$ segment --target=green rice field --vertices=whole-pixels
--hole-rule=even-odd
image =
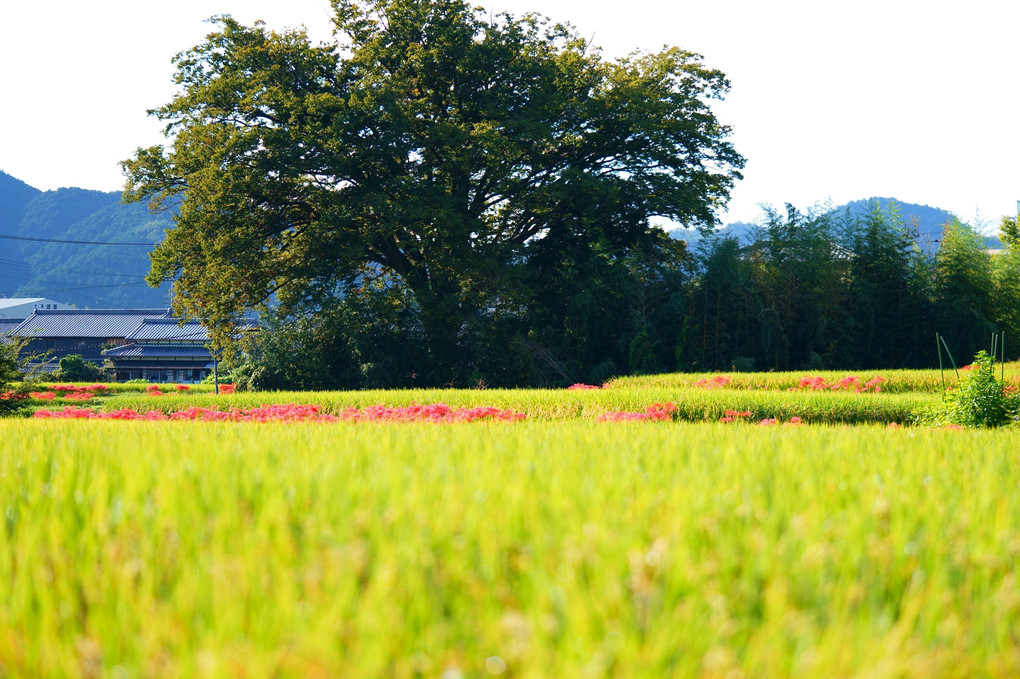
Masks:
[[[947,430],[913,426],[888,428],[940,396],[920,388],[871,393],[695,386],[658,379],[598,390],[393,392],[148,395],[129,389],[80,405],[96,409],[218,407],[314,402],[330,413],[373,404],[436,403],[507,408],[528,414],[524,421],[451,424],[137,422],[0,419],[0,677],[681,677],[1020,677],[1020,437],[1017,430]],[[673,422],[598,422],[599,415],[668,401],[679,404]],[[803,418],[807,426],[760,426],[753,422],[717,422],[727,408],[746,408],[759,418]]]

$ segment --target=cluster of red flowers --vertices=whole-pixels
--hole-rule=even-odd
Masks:
[[[746,421],[742,418],[750,417],[750,411],[744,411],[726,410],[724,416],[719,421],[724,423],[736,421]]]
[[[489,419],[501,421],[518,421],[526,418],[526,414],[489,407],[460,408],[456,409],[442,403],[423,405],[414,403],[406,407],[368,406],[363,409],[351,408],[336,416],[337,420],[361,422],[431,422],[435,423],[458,422],[468,422],[483,419]]]
[[[98,392],[104,392],[108,390],[107,385],[97,384],[77,386],[65,384],[63,385],[51,385],[49,391],[33,392],[29,394],[33,399],[42,400],[52,400],[59,395],[65,400],[76,401],[85,401],[90,399]]]
[[[146,393],[151,396],[162,396],[164,393],[161,386],[157,384],[150,384],[145,390]],[[177,392],[182,393],[186,392],[190,390],[190,386],[182,384],[178,384],[173,387]],[[220,385],[221,392],[226,393],[233,393],[233,385]],[[224,389],[224,388],[228,386],[230,387],[229,391]]]
[[[693,386],[709,389],[722,387],[730,383],[731,379],[722,375],[717,375],[710,378],[705,378],[694,382]]]
[[[885,378],[876,376],[861,386],[858,376],[848,376],[833,384],[828,383],[823,377],[805,377],[800,380],[799,387],[791,387],[788,391],[795,391],[799,389],[843,391],[852,391],[856,393],[871,392],[882,392],[881,384],[885,382]]]
[[[671,402],[669,403],[655,403],[645,407],[644,411],[639,412],[625,411],[615,411],[604,413],[596,419],[600,422],[620,422],[643,421],[673,421],[672,413],[677,410],[677,405]]]
[[[21,393],[14,391],[8,391],[0,393],[0,401],[5,400],[22,400],[28,398],[28,394]]]
[[[81,393],[88,392],[93,394],[97,392],[104,392],[108,390],[108,386],[101,384],[95,384],[83,386],[76,386],[68,384],[63,385],[51,385],[50,389],[57,392],[72,393]]]
[[[33,414],[33,418],[44,419],[107,419],[130,420],[167,420],[168,416],[157,410],[153,410],[143,413],[128,409],[106,412],[100,412],[76,406],[66,406],[61,410],[54,411],[43,409],[38,410]]]
[[[804,424],[803,420],[795,415],[785,422],[782,422],[776,418],[769,418],[763,419],[759,422],[759,426],[771,426],[781,424],[784,426],[798,426]]]
[[[601,387],[594,385],[587,384],[581,383],[576,383],[566,388],[569,390],[596,390],[604,388],[607,388],[608,384],[604,385]]]
[[[226,411],[195,407],[167,414],[156,409],[143,413],[130,409],[102,412],[68,405],[61,411],[37,410],[33,416],[37,418],[62,419],[169,420],[256,422],[331,422],[344,421],[367,422],[430,422],[434,423],[467,422],[483,419],[503,421],[518,421],[526,418],[525,414],[489,407],[481,407],[454,409],[444,403],[425,405],[413,404],[407,407],[370,406],[363,409],[351,408],[339,415],[321,414],[319,406],[308,404],[275,404],[245,409],[232,408]]]

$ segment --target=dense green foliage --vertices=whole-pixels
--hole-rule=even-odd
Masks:
[[[728,425],[596,425],[592,423],[521,423],[501,426],[235,425],[3,421],[0,460],[0,663],[6,676],[289,677],[539,676],[690,677],[1013,677],[1020,673],[1014,640],[1020,635],[1020,603],[1016,583],[1020,501],[1015,432],[843,428],[733,429]]]
[[[826,211],[805,214],[789,206],[786,215],[769,212],[754,242],[743,246],[733,238],[704,240],[698,250],[700,267],[689,294],[689,340],[682,353],[679,368],[707,370],[782,370],[835,368],[849,370],[937,366],[935,332],[941,333],[956,356],[969,356],[987,345],[993,331],[1017,340],[1006,347],[1008,358],[1020,357],[1020,326],[1014,302],[1017,298],[1017,248],[1005,241],[1003,253],[993,258],[985,249],[984,240],[965,224],[953,219],[944,226],[939,249],[931,256],[918,245],[912,226],[902,220],[895,208],[883,210],[876,205],[874,211],[859,218]]]
[[[661,259],[665,246],[658,246],[658,261],[635,248],[625,259],[599,255],[576,261],[554,260],[532,286],[536,296],[516,314],[504,314],[498,306],[463,325],[463,362],[473,370],[452,386],[561,385],[577,381],[601,383],[611,376],[699,371],[879,370],[938,366],[934,333],[940,333],[957,357],[972,355],[987,344],[992,331],[1005,332],[1007,358],[1020,357],[1020,249],[1005,235],[1001,253],[992,257],[970,227],[953,219],[943,227],[943,246],[932,255],[918,245],[914,231],[894,207],[875,208],[859,217],[832,211],[804,214],[792,208],[782,215],[770,210],[751,242],[708,236],[691,253],[675,244],[670,260]],[[243,361],[242,383],[251,388],[402,387],[437,383],[420,375],[429,358],[418,351],[424,337],[408,290],[391,279],[381,278],[361,287],[328,312],[277,323],[273,332],[256,338]],[[580,268],[589,286],[570,293],[573,270]]]
[[[1017,384],[1000,381],[996,376],[997,367],[993,358],[982,349],[965,372],[957,387],[947,390],[942,402],[929,409],[920,419],[925,422],[938,425],[948,424],[971,427],[997,427],[1020,423],[1020,395],[1017,390]]]
[[[62,357],[59,361],[58,370],[53,374],[54,379],[70,382],[95,382],[104,379],[104,371],[102,366],[94,362],[86,360],[79,354],[73,354]]]
[[[21,340],[0,335],[0,417],[5,417],[17,413],[25,408],[26,403],[23,397],[25,393],[25,386],[22,382],[22,374],[20,368],[20,352],[26,342]]]
[[[729,89],[724,75],[703,65],[699,56],[674,48],[611,62],[568,27],[549,25],[537,16],[492,15],[459,0],[335,1],[336,25],[348,49],[311,45],[303,32],[274,33],[224,18],[204,43],[176,57],[179,96],[154,113],[167,123],[172,146],[142,149],[124,165],[129,178],[128,199],[181,200],[175,228],[153,255],[152,281],[175,277],[178,309],[210,320],[219,342],[228,343],[231,318],[274,297],[286,322],[311,314],[310,333],[339,339],[321,364],[340,371],[321,378],[333,384],[393,382],[393,372],[381,352],[363,356],[366,341],[349,339],[349,322],[368,304],[380,312],[373,329],[409,346],[405,356],[390,358],[398,374],[417,373],[430,384],[485,382],[505,384],[545,382],[550,365],[557,380],[647,368],[674,350],[672,320],[658,318],[675,290],[671,280],[683,261],[683,248],[649,224],[654,216],[708,228],[744,164],[708,105]]]

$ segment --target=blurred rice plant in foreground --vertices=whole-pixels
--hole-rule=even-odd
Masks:
[[[597,424],[585,421],[414,425],[267,425],[0,420],[0,677],[666,677],[1008,677],[1020,675],[1020,585],[1016,577],[1020,547],[1020,469],[1016,432],[842,427],[765,428],[728,424]]]

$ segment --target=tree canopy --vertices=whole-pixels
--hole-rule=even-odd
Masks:
[[[217,337],[226,338],[233,318],[272,299],[286,313],[325,307],[372,282],[406,288],[433,366],[448,371],[464,350],[467,326],[513,300],[538,312],[536,284],[550,294],[577,295],[592,285],[596,259],[609,266],[639,251],[643,260],[673,261],[677,253],[649,222],[657,218],[708,228],[744,165],[709,105],[729,89],[725,75],[704,65],[700,56],[675,48],[610,61],[569,27],[535,16],[491,15],[460,0],[334,0],[336,41],[313,46],[303,31],[274,32],[221,16],[205,42],[175,57],[180,94],[153,113],[166,123],[168,145],[141,149],[125,163],[126,199],[177,207],[175,227],[152,255],[151,283],[174,279],[179,313],[208,319]],[[562,260],[577,261],[574,278],[554,291],[540,271]]]

